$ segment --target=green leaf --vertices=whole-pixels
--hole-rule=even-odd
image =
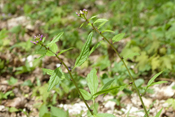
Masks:
[[[175,99],[171,98],[170,98],[165,102],[169,104],[169,106],[171,106],[175,111]]]
[[[42,40],[42,43],[44,43],[46,38],[45,36]]]
[[[147,51],[142,51],[140,56],[137,56],[135,60],[135,61],[139,63],[135,66],[140,70],[138,71],[146,71],[150,70],[151,66],[150,68],[149,57],[146,52]]]
[[[10,107],[8,111],[12,113],[15,112],[19,111],[17,108],[13,107],[11,107],[11,109]]]
[[[54,70],[43,68],[42,67],[43,72],[47,73],[49,75],[53,75],[51,74],[55,71]]]
[[[92,25],[90,22],[86,25],[89,26],[91,27]]]
[[[81,28],[84,24],[85,23],[82,23],[79,28]]]
[[[52,50],[52,52],[48,50],[48,49],[46,54],[47,56],[55,56],[55,54],[54,53],[56,53],[58,51],[58,47],[56,43],[54,43],[50,46],[50,50]],[[53,54],[52,52],[54,52]]]
[[[108,81],[102,88],[101,90],[103,90],[107,88],[111,85],[114,80],[113,78],[112,80]]]
[[[162,71],[158,73],[152,77],[149,81],[147,85],[148,88],[154,81],[162,72]]]
[[[97,19],[94,23],[94,24],[103,22],[107,22],[109,20],[105,19]]]
[[[98,42],[98,43],[94,45],[89,54],[89,57],[93,51],[94,53],[94,51],[100,44],[100,42]]]
[[[48,111],[46,104],[45,104],[41,106],[39,110],[39,117],[43,117],[44,114],[49,112]]]
[[[97,72],[95,68],[94,67],[88,75],[87,78],[88,86],[92,95],[96,93],[97,92],[98,84],[98,78],[96,74]]]
[[[90,93],[83,89],[79,89],[83,96],[85,100],[91,100],[92,96]]]
[[[152,86],[158,84],[169,83],[166,81],[160,81],[158,82],[153,83],[149,86]]]
[[[155,56],[157,57],[153,57],[151,61],[152,70],[154,71],[155,70],[159,68],[161,63],[162,63],[159,56]]]
[[[99,30],[107,21],[105,21],[101,23],[98,27]]]
[[[62,109],[60,109],[56,107],[51,106],[51,114],[56,117],[69,117],[69,116],[68,112],[66,112]]]
[[[171,87],[173,88],[171,89],[175,89],[175,85]]]
[[[13,93],[13,91],[9,91],[4,94],[2,94],[2,97],[0,95],[0,100],[2,98],[3,100],[3,98],[6,99],[7,99],[9,95]],[[0,91],[0,93],[1,93],[1,92]]]
[[[162,113],[163,107],[156,115],[155,117],[160,117],[161,111]]]
[[[57,54],[58,56],[63,53],[71,49],[74,49],[72,47],[64,50],[62,50]]]
[[[40,46],[39,48],[39,45],[36,49],[35,54],[40,54],[42,56],[46,56],[44,55],[48,52],[47,51],[44,47]]]
[[[60,68],[56,68],[52,74],[50,78],[49,83],[48,91],[49,91],[62,80],[63,74],[61,68],[59,67]]]
[[[45,114],[41,117],[54,117],[56,116],[51,116],[51,113],[47,112],[49,113],[43,113]]]
[[[63,32],[61,32],[47,45],[49,47],[56,43],[58,41],[59,41],[60,38],[63,34]]]
[[[89,19],[89,21],[97,17],[97,15],[93,16]]]
[[[18,81],[19,80],[13,77],[10,77],[9,81],[8,79],[8,84],[11,85],[13,85],[17,83]]]
[[[100,113],[93,115],[93,117],[116,117],[114,115],[107,113]]]
[[[20,85],[25,86],[29,86],[30,87],[34,85],[32,83],[31,80],[27,80],[22,84]]]
[[[102,33],[109,32],[115,33],[113,32],[115,31],[109,30],[106,30],[102,31]]]
[[[131,60],[134,56],[141,55],[138,53],[131,53],[126,56],[124,56],[124,60],[125,59],[131,58]]]
[[[34,60],[37,61],[45,57],[47,52],[46,50],[46,53],[42,54],[41,56]]]
[[[66,93],[68,93],[70,89],[68,85],[63,82],[61,84],[62,90]]]
[[[110,87],[112,88],[102,90],[97,92],[98,93],[93,94],[94,97],[95,95],[95,97],[102,94],[107,93],[108,93],[113,90],[117,88],[121,88],[118,86],[114,86],[116,87]]]
[[[113,43],[120,41],[123,37],[124,37],[125,33],[121,33],[117,35],[112,38]]]
[[[107,68],[110,64],[110,62],[108,56],[104,55],[102,56],[101,56],[96,60],[98,61],[91,66],[94,67],[99,67],[101,71],[102,70],[103,70]]]
[[[140,79],[135,80],[136,87],[137,87],[141,86],[144,82],[144,80],[140,78]]]
[[[82,49],[80,54],[76,60],[74,68],[81,65],[85,62],[89,55],[91,41],[92,41],[93,32],[91,32],[88,36],[87,40]]]

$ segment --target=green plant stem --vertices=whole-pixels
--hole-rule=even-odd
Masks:
[[[91,110],[83,96],[80,91],[77,84],[74,79],[71,72],[70,71],[65,63],[60,59],[58,55],[44,45],[42,43],[41,46],[43,46],[45,49],[50,51],[54,54],[56,54],[54,55],[58,58],[68,71],[69,74],[77,90],[80,96],[82,97],[83,101],[88,109],[93,116],[93,111]]]
[[[132,17],[133,13],[133,2],[134,1],[130,0],[130,35],[132,38],[132,32],[133,20],[133,15]]]
[[[136,86],[135,81],[130,72],[124,60],[120,55],[113,45],[114,44],[111,44],[107,38],[92,24],[94,23],[91,23],[91,25],[95,31],[101,35],[104,39],[105,40],[106,40],[116,53],[122,61],[128,72],[131,79],[136,90],[137,94],[138,95],[144,109],[146,116],[149,117],[148,113],[144,104],[141,96],[137,87]],[[89,23],[88,19],[85,17],[86,22]]]

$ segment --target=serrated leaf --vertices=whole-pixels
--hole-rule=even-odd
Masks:
[[[90,47],[90,45],[92,41],[93,32],[91,32],[88,36],[87,40],[82,49],[80,54],[76,60],[74,68],[81,65],[85,62],[89,55]]]
[[[48,42],[48,47],[52,46],[52,45],[58,41],[59,41],[60,38],[63,34],[63,32],[60,32],[49,44]]]
[[[141,71],[145,71],[150,69],[150,64],[148,60],[149,60],[149,57],[145,51],[142,51],[140,56],[137,56],[136,58],[136,62],[137,62],[139,63],[135,66]]]
[[[92,96],[90,93],[83,89],[79,89],[83,96],[85,100],[91,100]]]
[[[162,72],[162,71],[158,73],[152,77],[149,81],[147,85],[148,88],[154,81]]]
[[[109,32],[115,33],[113,32],[115,31],[109,30],[106,30],[102,31],[102,33]]]
[[[112,39],[113,43],[120,41],[125,35],[125,33],[121,33],[117,35],[115,35]]]
[[[51,74],[55,71],[54,70],[43,68],[42,69],[43,71],[49,75],[53,75]]]
[[[160,57],[158,55],[157,57],[153,57],[151,63],[152,69],[153,71],[160,67],[160,65],[162,61],[160,61]]]
[[[56,68],[53,72],[50,78],[49,83],[48,91],[49,91],[62,80],[63,74],[61,68],[59,67],[60,68]]]
[[[58,56],[63,53],[71,49],[74,49],[72,47],[64,50],[62,50],[57,54]]]
[[[93,16],[89,19],[89,21],[97,17],[97,15]]]
[[[93,51],[94,53],[94,51],[100,44],[100,42],[98,42],[98,43],[94,45],[89,54],[89,57]]]
[[[156,115],[155,117],[160,117],[161,111],[162,113],[163,107]]]
[[[97,19],[94,23],[94,24],[103,22],[107,22],[109,20],[105,19]]]
[[[96,74],[97,72],[95,68],[93,68],[90,73],[89,73],[87,77],[87,82],[89,83],[87,83],[89,88],[92,95],[96,93],[97,92],[98,84],[98,78]]]

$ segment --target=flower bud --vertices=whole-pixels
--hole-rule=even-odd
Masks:
[[[88,12],[86,9],[83,9],[83,13],[87,16]]]
[[[77,11],[76,13],[78,17],[79,16],[80,18],[80,15]]]
[[[41,43],[43,37],[44,36],[39,34],[38,36],[34,36],[35,41],[30,41],[35,44],[40,43]]]
[[[81,11],[80,9],[80,14],[85,14]]]

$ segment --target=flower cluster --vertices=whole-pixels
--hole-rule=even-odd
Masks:
[[[88,11],[85,9],[84,8],[82,12],[80,9],[80,13],[76,12],[77,16],[84,18],[86,15],[87,17]]]
[[[35,41],[30,41],[35,44],[36,44],[42,41],[43,37],[44,36],[39,34],[38,36],[34,36]]]

